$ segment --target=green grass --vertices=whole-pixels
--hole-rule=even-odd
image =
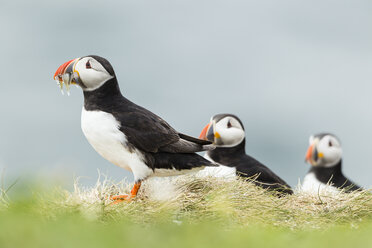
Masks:
[[[286,197],[278,198],[261,189],[240,180],[227,182],[212,178],[200,179],[192,177],[181,177],[171,184],[167,183],[150,182],[144,185],[135,201],[111,206],[108,197],[113,194],[129,192],[129,184],[113,184],[106,180],[97,183],[96,187],[86,188],[76,185],[73,193],[62,189],[46,190],[35,189],[33,195],[15,200],[4,198],[0,206],[0,247],[137,247],[302,247],[372,247],[372,195],[366,191],[349,194],[342,193],[334,194],[320,193],[316,195],[309,195],[302,193]],[[153,187],[162,189],[162,194],[153,191]]]

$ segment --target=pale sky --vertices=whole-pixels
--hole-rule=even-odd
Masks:
[[[247,153],[264,163],[293,186],[304,176],[309,167],[304,160],[310,134],[325,131],[335,133],[341,139],[344,152],[344,173],[362,186],[371,186],[372,97],[372,1],[319,0],[313,1],[266,0],[262,1],[169,0],[95,1],[2,1],[0,9],[0,70],[1,74],[0,95],[0,168],[6,168],[6,178],[42,176],[71,180],[75,175],[87,178],[87,184],[97,178],[97,169],[116,180],[126,177],[132,181],[131,174],[107,162],[92,149],[81,132],[80,119],[83,97],[80,89],[72,88],[71,97],[62,96],[52,77],[59,65],[70,59],[91,54],[103,56],[111,62],[118,78],[123,95],[161,116],[176,129],[190,135],[197,136],[213,114],[226,112],[236,114],[242,119],[246,129]]]

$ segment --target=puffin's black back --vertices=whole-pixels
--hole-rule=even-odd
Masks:
[[[362,188],[354,183],[343,175],[342,170],[342,160],[340,160],[340,161],[337,165],[330,167],[312,166],[308,173],[314,173],[315,177],[321,182],[325,184],[329,183],[334,186],[338,188],[344,189],[347,192],[349,192],[362,189]]]

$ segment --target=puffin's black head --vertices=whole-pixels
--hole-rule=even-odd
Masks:
[[[245,136],[244,126],[241,121],[237,116],[230,114],[219,114],[212,117],[210,123],[205,126],[201,133],[199,138],[202,139],[212,141],[216,146],[221,147],[233,147],[238,145],[244,140]]]
[[[104,58],[94,55],[90,55],[83,57],[74,59],[67,62],[63,64],[59,67],[54,75],[54,79],[60,84],[61,90],[63,89],[63,85],[64,83],[68,92],[69,89],[69,85],[74,84],[78,85],[85,91],[92,91],[99,88],[104,84],[111,79],[116,77],[113,68],[109,62]]]
[[[328,133],[319,133],[321,134],[311,135],[309,141],[310,145],[307,151],[305,160],[313,166],[327,167],[331,167],[339,163],[342,157],[342,150],[341,145],[339,139],[335,135]]]

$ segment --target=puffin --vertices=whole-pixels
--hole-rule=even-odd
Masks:
[[[254,158],[246,154],[245,147],[245,130],[242,122],[236,115],[230,114],[217,114],[212,117],[209,123],[204,128],[201,133],[199,139],[208,140],[214,143],[217,149],[206,151],[205,158],[221,166],[218,168],[206,168],[203,171],[210,175],[216,174],[217,177],[231,177],[231,175],[247,179],[255,179],[253,181],[256,185],[274,192],[280,195],[293,194],[291,187],[282,179],[278,176],[266,166]]]
[[[309,139],[309,146],[304,160],[312,166],[304,178],[303,183],[301,187],[302,191],[315,193],[319,191],[319,189],[328,189],[329,191],[338,192],[342,190],[345,192],[350,192],[363,189],[343,175],[342,169],[342,149],[340,140],[334,135],[330,133],[318,133],[320,134],[311,135]]]
[[[79,86],[83,89],[84,101],[81,116],[81,127],[85,137],[98,154],[113,164],[132,172],[134,177],[134,185],[129,195],[110,196],[115,203],[123,201],[129,201],[136,196],[143,180],[155,176],[174,176],[200,170],[207,166],[215,166],[213,162],[209,161],[196,153],[197,152],[212,150],[216,147],[209,141],[198,139],[176,131],[164,120],[155,114],[125,98],[121,93],[116,75],[113,68],[107,59],[96,55],[90,55],[70,60],[59,67],[53,77],[63,90],[64,84],[68,92],[71,84]]]

